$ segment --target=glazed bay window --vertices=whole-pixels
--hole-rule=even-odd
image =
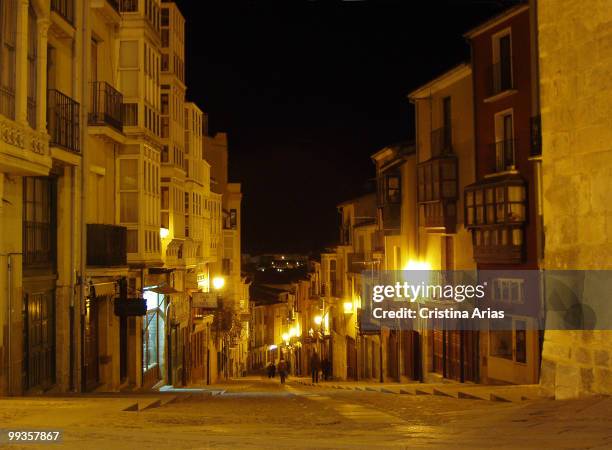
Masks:
[[[455,231],[457,214],[456,209],[456,204],[458,188],[457,161],[455,157],[449,156],[441,158],[433,158],[420,164],[417,169],[418,187],[417,193],[418,201],[421,206],[424,220],[423,225],[431,231],[439,231],[451,233]]]
[[[387,203],[398,203],[401,201],[400,178],[399,174],[390,174],[385,177],[385,198]]]
[[[474,254],[476,261],[482,263],[516,263],[521,261],[523,256],[524,226],[527,219],[526,188],[522,179],[515,177],[507,178],[496,183],[473,185],[467,188],[465,192],[465,226],[472,231]]]
[[[138,253],[138,234],[137,230],[139,206],[138,197],[138,159],[120,159],[120,178],[119,182],[120,204],[120,222],[128,228],[127,235],[127,253]]]

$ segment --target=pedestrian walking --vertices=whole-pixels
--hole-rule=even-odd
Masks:
[[[274,363],[275,362],[270,362],[268,366],[268,376],[269,378],[273,378],[275,377],[276,367]]]
[[[321,367],[321,361],[317,352],[315,350],[311,356],[310,361],[312,380],[313,383],[318,383],[319,381],[319,371]]]
[[[268,378],[272,378],[273,376],[273,367],[272,369],[273,363],[271,362],[267,364],[266,370]]]
[[[321,364],[322,367],[323,377],[324,380],[327,381],[329,380],[331,372],[331,364],[328,358],[326,358],[328,357],[324,358]]]
[[[279,361],[277,369],[279,373],[280,379],[281,384],[284,384],[288,373],[288,367],[287,363],[284,359],[280,358],[282,359]]]

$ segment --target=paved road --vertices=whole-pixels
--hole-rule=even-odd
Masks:
[[[175,449],[304,448],[467,448],[532,449],[552,448],[612,448],[612,399],[603,398],[564,402],[545,400],[514,404],[431,396],[400,395],[307,387],[297,384],[281,386],[278,382],[254,378],[234,381],[220,387],[226,392],[217,396],[194,396],[182,401],[140,411],[122,411],[135,397],[86,398],[0,399],[0,428],[58,428],[64,431],[63,447],[112,449],[169,448]]]

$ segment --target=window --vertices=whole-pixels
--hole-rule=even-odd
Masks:
[[[466,216],[466,227],[485,225],[521,223],[526,222],[526,192],[524,184],[518,180],[516,184],[504,184],[485,186],[479,186],[475,188],[467,188],[465,194]]]
[[[138,231],[134,229],[130,230],[127,230],[127,252],[130,253],[138,253]]]
[[[524,302],[524,280],[520,279],[495,279],[493,282],[493,300],[500,303],[523,304]]]
[[[510,30],[505,30],[493,36],[493,48],[492,83],[491,96],[513,88],[512,65],[512,52],[511,35]]]
[[[508,317],[501,319],[499,319],[491,325],[492,328],[489,333],[490,349],[490,355],[501,358],[513,360],[512,319]]]
[[[28,68],[27,101],[27,119],[29,124],[32,128],[36,128],[36,106],[37,84],[37,46],[38,42],[37,29],[37,18],[32,6],[30,4],[28,11],[28,41],[27,64]]]
[[[401,179],[399,174],[390,174],[386,176],[386,197],[387,203],[400,203],[401,201],[400,179]]]
[[[55,223],[55,198],[56,186],[54,178],[44,177],[24,177],[23,182],[23,267],[42,266],[54,267],[55,261],[56,238]]]
[[[169,9],[165,8],[162,8],[161,13],[161,25],[162,27],[167,26],[169,26]]]
[[[527,219],[526,214],[526,188],[523,181],[518,177],[506,180],[500,183],[485,185],[478,185],[466,188],[465,195],[465,226],[472,231],[473,236],[474,256],[477,262],[486,263],[498,263],[502,262],[513,263],[522,261],[523,233],[523,226]]]
[[[336,269],[337,263],[335,259],[331,259],[329,263],[330,270],[329,274],[330,278],[330,291],[332,292],[328,293],[333,297],[338,297],[337,286]]]
[[[495,119],[495,127],[496,141],[493,150],[495,154],[495,170],[498,172],[514,169],[516,164],[515,159],[515,144],[513,122],[513,114],[511,110],[496,114]]]
[[[167,93],[163,93],[161,96],[161,114],[166,116],[169,112],[169,97]]]
[[[120,163],[120,223],[138,223],[138,159],[122,159]]]
[[[489,333],[489,347],[490,345],[489,355],[513,361],[519,363],[527,363],[527,324],[526,320],[510,317],[505,318],[496,320],[495,324],[491,323],[491,329]]]
[[[162,47],[167,48],[169,45],[169,29],[167,28],[165,28],[161,30],[161,39]]]
[[[450,150],[452,145],[451,138],[452,123],[451,104],[451,97],[447,96],[442,99],[442,118],[443,124],[442,128],[443,132],[441,142],[442,140],[442,149],[446,151]]]
[[[123,106],[123,118],[125,126],[138,126],[138,103],[123,103],[122,108]]]
[[[457,196],[457,162],[455,158],[447,158],[443,159],[433,159],[419,165],[418,170],[418,201],[422,203],[427,202],[445,199],[456,200]]]
[[[229,224],[231,229],[236,229],[237,223],[237,210],[235,209],[230,209],[229,221],[230,223]]]
[[[120,42],[119,61],[120,71],[121,91],[125,97],[138,97],[139,52],[138,41],[132,40]]]
[[[169,70],[169,55],[164,53],[164,54],[161,55],[161,70],[164,71],[164,72]]]

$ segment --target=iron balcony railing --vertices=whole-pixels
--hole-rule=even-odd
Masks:
[[[80,154],[79,121],[79,115],[80,107],[79,103],[61,92],[51,88],[48,92],[47,124],[48,130],[51,137],[50,144],[61,147],[72,152]]]
[[[99,81],[90,83],[91,87],[91,109],[88,118],[89,125],[109,125],[121,132],[123,131],[122,109],[123,101],[123,95],[108,83]]]
[[[127,265],[127,228],[120,226],[101,224],[87,224],[87,266],[94,266],[103,267],[122,266]]]
[[[530,152],[530,156],[541,156],[542,154],[541,116],[537,115],[530,118],[530,124],[531,143]]]
[[[67,21],[71,24],[74,24],[74,15],[75,9],[74,4],[74,0],[51,0],[51,10],[55,12],[61,16]]]
[[[123,12],[137,12],[138,10],[138,0],[120,0],[120,11]]]
[[[488,75],[490,82],[489,95],[495,95],[514,88],[512,73],[512,64],[508,61],[503,61],[491,65],[489,68],[489,75]]]
[[[495,155],[495,168],[496,172],[500,172],[514,169],[516,164],[515,155],[516,139],[505,139],[492,144],[492,149]]]
[[[119,12],[120,7],[119,6],[119,0],[107,0],[107,1],[115,11]]]
[[[452,132],[451,127],[447,126],[433,130],[431,133],[431,156],[434,157],[440,156],[452,153]]]

